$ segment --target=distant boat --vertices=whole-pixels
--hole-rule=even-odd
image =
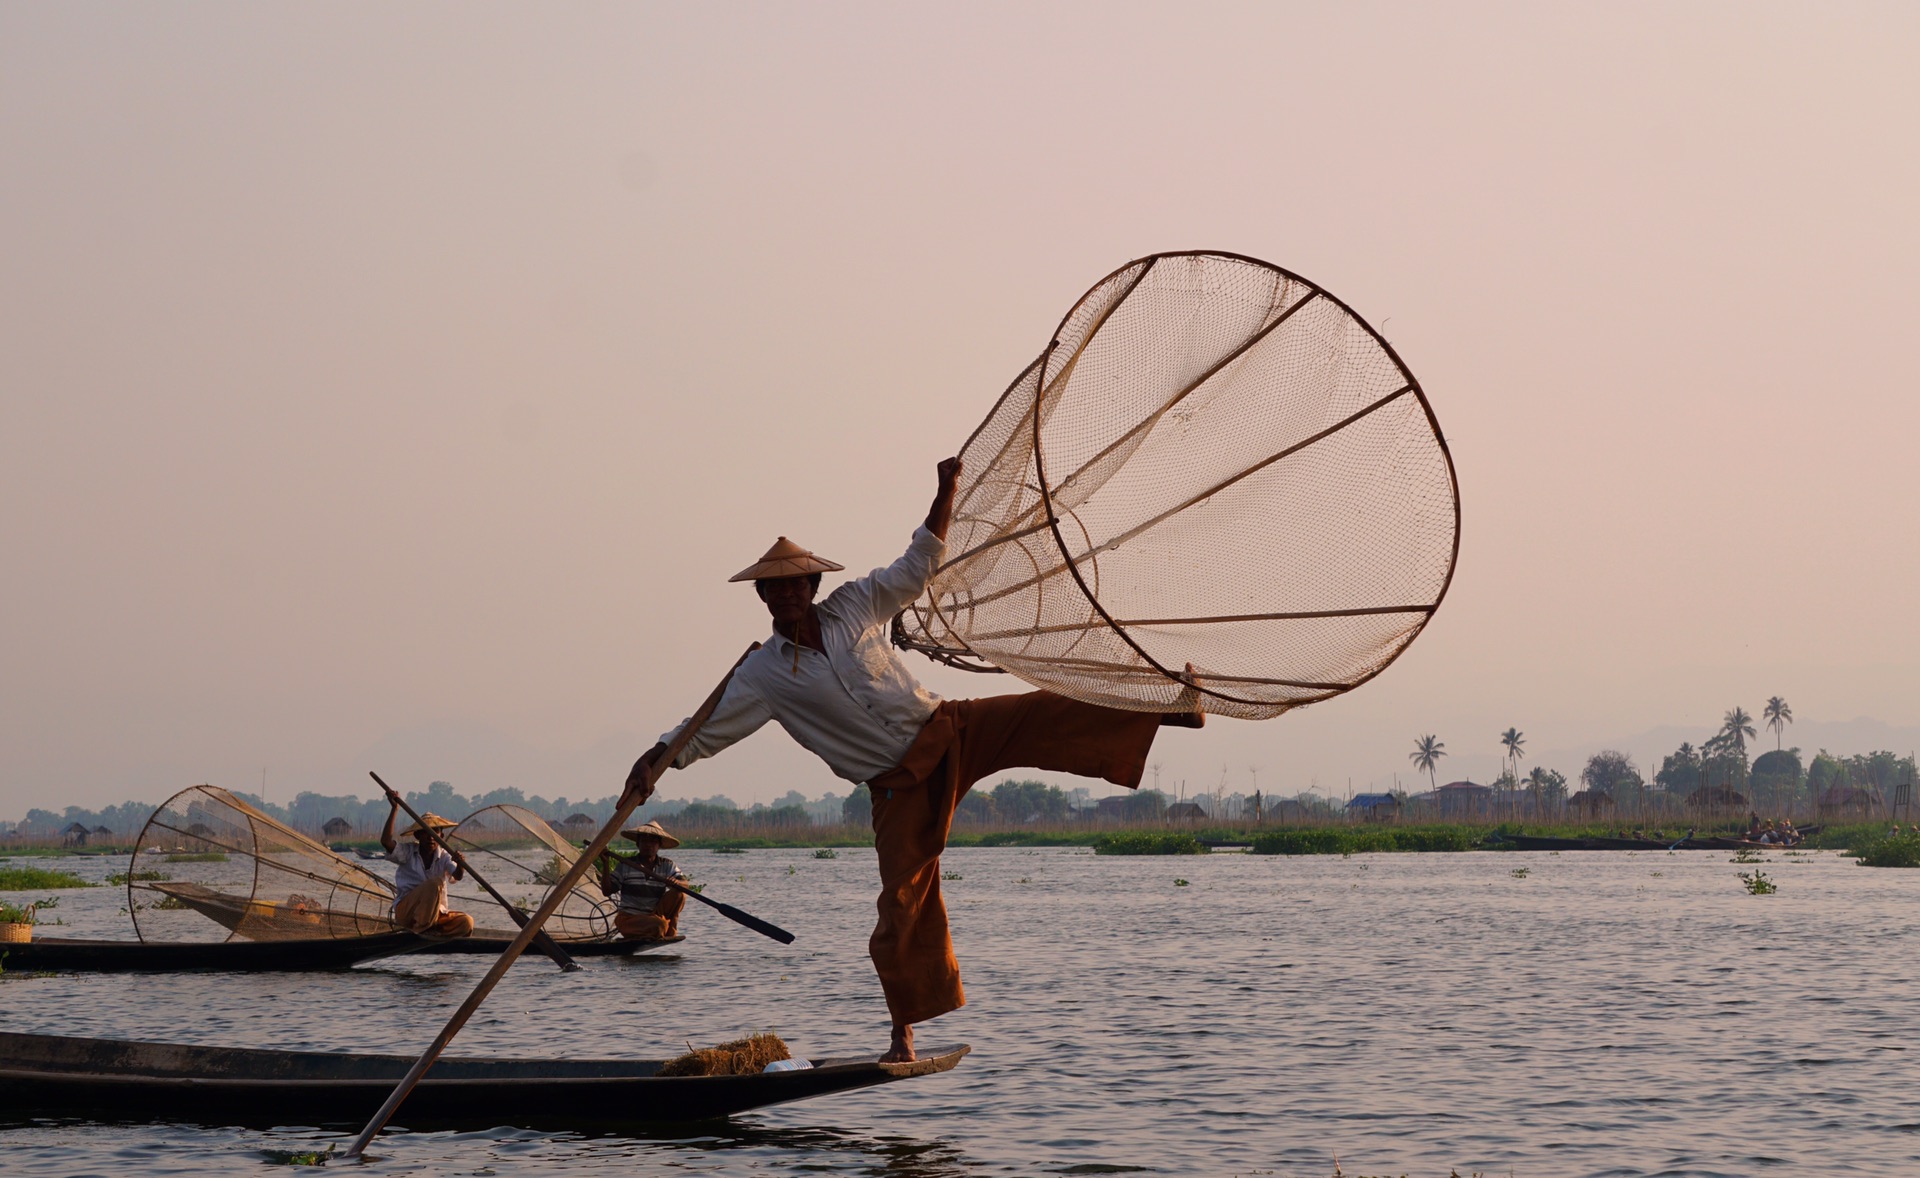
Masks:
[[[352,939],[401,930],[389,919],[358,913],[247,899],[194,884],[168,881],[144,883],[138,886],[163,893],[178,904],[194,909],[242,938],[269,943],[331,938]],[[628,956],[682,941],[684,936],[650,940],[629,940],[606,936],[573,939],[562,934],[553,938],[573,956]],[[431,941],[416,951],[431,954],[497,954],[517,935],[518,929],[482,927],[469,937]],[[541,960],[536,952],[524,960]],[[497,907],[479,910],[498,914]]]
[[[110,1122],[164,1117],[208,1124],[285,1124],[294,1111],[305,1125],[334,1120],[357,1122],[380,1104],[415,1061],[411,1056],[227,1048],[0,1032],[0,1099],[11,1114],[78,1116]],[[912,1063],[882,1064],[872,1056],[816,1058],[807,1068],[733,1076],[657,1076],[664,1061],[623,1059],[518,1059],[447,1057],[438,1061],[400,1107],[408,1128],[550,1124],[572,1127],[685,1123],[723,1117],[746,1110],[949,1071],[970,1051],[963,1045],[930,1052]]]

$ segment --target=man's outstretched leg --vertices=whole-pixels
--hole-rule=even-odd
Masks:
[[[882,887],[870,949],[892,1016],[892,1037],[885,1061],[914,1059],[912,1026],[960,1007],[965,1001],[940,888],[940,862],[955,809],[972,785],[988,775],[1012,768],[1048,769],[1101,778],[1131,788],[1138,786],[1161,716],[1091,706],[1045,692],[942,703],[897,768],[869,782]]]

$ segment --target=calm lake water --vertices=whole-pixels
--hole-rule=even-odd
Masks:
[[[948,894],[971,1005],[920,1030],[922,1047],[969,1042],[975,1052],[950,1074],[753,1113],[694,1137],[582,1136],[501,1128],[464,1134],[391,1132],[366,1174],[850,1174],[904,1178],[1137,1172],[1176,1175],[1517,1175],[1920,1175],[1920,1028],[1914,972],[1920,872],[1863,869],[1830,853],[1767,856],[1777,895],[1746,895],[1726,852],[1465,854],[1280,857],[1110,858],[1070,849],[950,851]],[[568,977],[541,961],[518,966],[454,1044],[454,1054],[664,1056],[751,1030],[775,1029],[803,1056],[882,1049],[886,1013],[864,952],[876,883],[872,852],[844,850],[832,861],[799,850],[675,856],[711,892],[800,934],[784,948],[694,907],[678,955],[595,963]],[[485,958],[398,959],[332,975],[13,977],[0,982],[0,1026],[12,1030],[263,1047],[411,1052],[425,1043],[485,969]],[[0,1121],[0,1168],[10,1175],[261,1173],[264,1148],[308,1148],[352,1133],[304,1127],[292,1107],[284,1129]],[[62,893],[69,935],[129,935],[120,890]],[[124,859],[49,862],[102,879]]]

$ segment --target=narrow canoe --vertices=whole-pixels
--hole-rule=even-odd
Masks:
[[[361,962],[408,954],[497,954],[508,945],[508,938],[478,936],[453,940],[433,940],[402,931],[369,936],[262,941],[236,939],[223,942],[151,942],[37,937],[30,942],[0,944],[0,971],[171,972],[208,971],[245,972],[301,972],[345,969]],[[617,940],[561,943],[574,959],[634,956],[685,940],[678,936],[652,941]],[[547,961],[537,949],[530,949],[515,963]]]
[[[0,968],[9,971],[177,972],[203,970],[239,972],[338,970],[361,962],[415,952],[436,943],[405,931],[368,936],[267,941],[232,940],[223,942],[153,942],[37,937],[29,942],[0,944]]]
[[[216,1124],[358,1124],[377,1108],[415,1061],[409,1056],[239,1049],[0,1032],[0,1104],[11,1116],[66,1115],[116,1122],[182,1118]],[[934,1051],[909,1064],[882,1064],[872,1056],[814,1059],[810,1069],[721,1077],[660,1077],[661,1060],[442,1058],[401,1106],[395,1123],[409,1127],[598,1126],[683,1123],[722,1117],[750,1109],[948,1071],[970,1050],[963,1045]]]
[[[648,940],[613,939],[592,941],[556,939],[556,943],[570,956],[580,958],[631,956],[685,941],[684,935],[676,935],[667,938]],[[425,955],[448,954],[478,954],[497,955],[513,940],[510,935],[483,930],[467,937],[437,942],[419,951]],[[523,954],[520,960],[545,961],[545,957],[537,947],[531,946]]]

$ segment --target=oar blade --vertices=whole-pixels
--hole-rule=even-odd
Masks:
[[[717,901],[712,904],[722,915],[748,928],[783,944],[791,944],[796,940],[795,935],[779,927],[732,906]]]

